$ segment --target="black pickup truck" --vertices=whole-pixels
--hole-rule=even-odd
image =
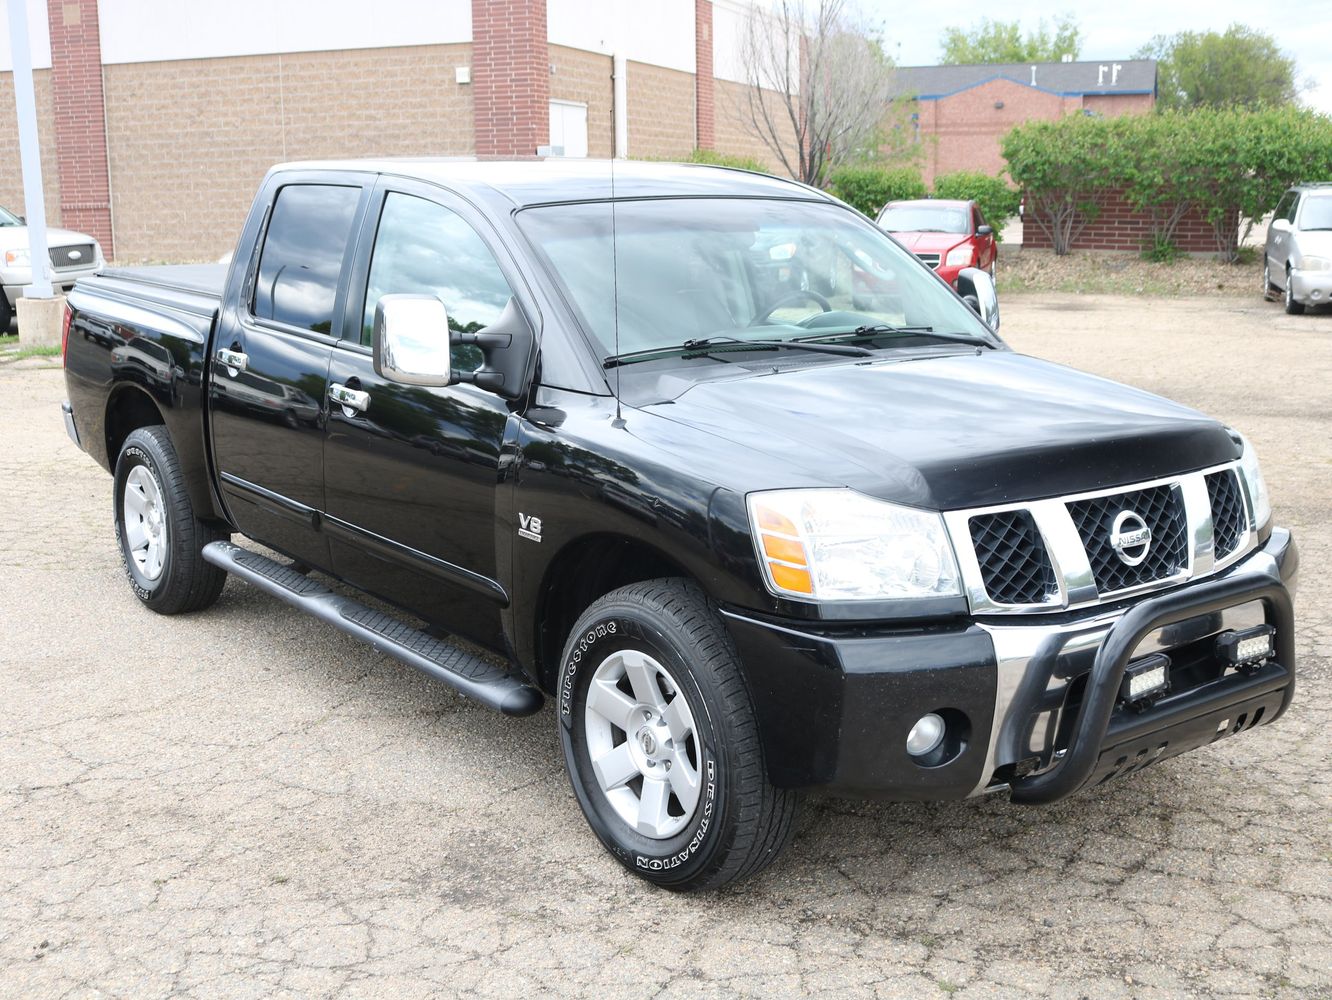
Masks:
[[[1003,791],[1016,803],[1044,803],[1279,718],[1295,690],[1291,595],[1298,559],[1290,533],[1274,526],[1258,459],[1243,435],[1180,404],[1013,352],[997,337],[997,303],[987,274],[965,272],[958,292],[862,216],[820,192],[788,181],[719,168],[642,163],[363,161],[280,165],[265,178],[229,266],[112,269],[75,287],[66,319],[66,426],[74,441],[114,475],[114,523],[129,582],[145,607],[167,615],[210,606],[230,573],[509,716],[535,713],[549,694],[572,787],[593,831],[620,862],[650,881],[679,890],[721,886],[766,867],[788,842],[802,791],[904,800],[952,799]]]

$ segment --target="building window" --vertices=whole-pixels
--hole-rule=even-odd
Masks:
[[[583,103],[553,100],[550,103],[550,144],[553,154],[569,157],[584,157],[588,156],[587,105]]]

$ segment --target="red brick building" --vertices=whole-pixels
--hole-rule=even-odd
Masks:
[[[917,140],[924,145],[922,166],[927,184],[940,174],[966,169],[997,175],[1005,166],[1000,150],[1000,138],[1015,125],[1035,119],[1053,120],[1070,113],[1082,112],[1109,116],[1150,111],[1155,105],[1157,72],[1154,59],[1088,62],[905,67],[897,69],[897,93],[912,100],[910,122]]]

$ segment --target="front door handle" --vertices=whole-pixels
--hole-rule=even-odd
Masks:
[[[328,390],[329,398],[342,406],[345,415],[352,417],[357,412],[364,412],[370,404],[370,396],[367,391],[352,389],[338,383],[330,383]]]
[[[215,357],[218,362],[226,368],[228,376],[234,378],[242,371],[246,371],[248,364],[248,357],[245,353],[225,348],[217,349]]]

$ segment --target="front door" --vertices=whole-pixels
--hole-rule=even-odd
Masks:
[[[317,513],[324,505],[324,404],[328,367],[335,341],[332,325],[340,307],[339,288],[363,187],[343,184],[290,183],[277,189],[258,258],[246,280],[243,302],[221,314],[211,362],[210,403],[214,453],[221,489],[230,515],[241,532],[295,558],[323,568],[329,566],[327,544],[317,529]]]
[[[328,380],[368,394],[364,411],[332,404],[325,450],[326,520],[335,573],[352,584],[402,606],[443,627],[485,643],[496,643],[500,634],[499,612],[506,600],[497,558],[495,514],[501,456],[510,409],[503,398],[470,385],[430,388],[397,384],[374,374],[370,337],[378,298],[389,293],[434,294],[446,305],[451,330],[475,332],[496,320],[513,294],[492,250],[464,214],[466,207],[449,202],[442,192],[405,186],[380,190],[369,211],[378,218],[368,264],[361,264],[359,323],[348,322],[342,342],[334,349]],[[455,348],[455,366],[475,370],[482,361],[477,348]]]

